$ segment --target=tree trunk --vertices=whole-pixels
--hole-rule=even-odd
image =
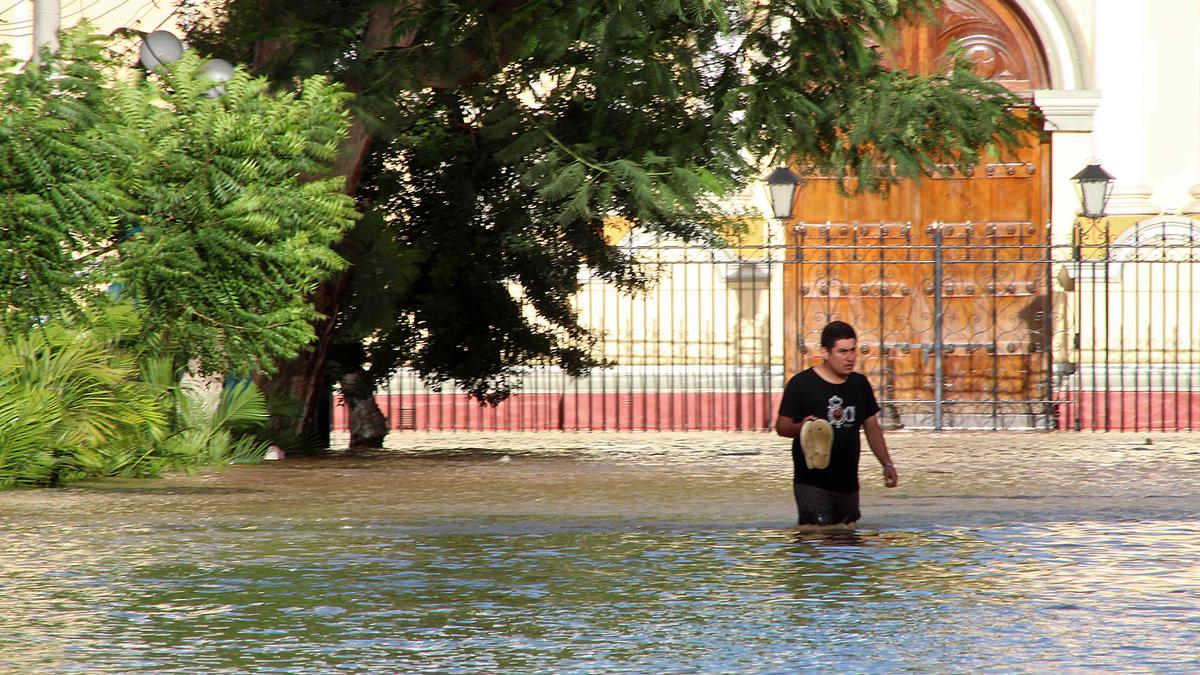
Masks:
[[[273,415],[269,426],[280,435],[276,440],[280,444],[294,444],[285,450],[297,450],[296,443],[317,448],[329,448],[329,429],[321,421],[328,418],[320,408],[328,403],[325,367],[336,321],[336,317],[349,286],[350,271],[342,271],[319,285],[312,298],[314,308],[326,317],[315,324],[316,339],[311,349],[292,359],[277,364],[277,371],[270,376],[255,378],[267,399],[286,412]]]
[[[276,373],[266,378],[256,378],[268,400],[283,403],[295,410],[295,415],[275,415],[271,421],[271,428],[279,433],[281,442],[291,441],[319,447],[329,447],[328,415],[322,414],[322,406],[328,405],[328,384],[325,377],[326,364],[338,314],[349,290],[351,271],[345,269],[321,283],[312,296],[312,305],[324,318],[314,324],[316,338],[310,350],[292,359],[278,364]],[[360,183],[362,166],[370,147],[371,138],[362,122],[354,119],[332,171],[345,177],[344,191],[355,196]],[[393,35],[398,11],[395,7],[381,7],[370,11],[368,23],[364,31],[362,46],[368,50],[379,50],[397,44]],[[285,58],[293,46],[280,40],[264,40],[257,44],[255,69],[260,71],[265,69],[272,58]],[[374,414],[382,416],[372,399],[368,405],[360,406],[360,415],[371,415],[370,408],[374,408]],[[400,38],[401,44],[413,40],[410,35]],[[345,83],[351,92],[357,89],[354,83]],[[263,0],[264,16],[270,1]]]
[[[382,413],[374,400],[375,382],[366,373],[362,371],[346,374],[339,383],[349,412],[350,448],[382,448],[386,436],[389,430],[388,420]]]

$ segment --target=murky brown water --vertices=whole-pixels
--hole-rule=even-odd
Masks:
[[[864,470],[863,521],[853,534],[796,534],[785,529],[793,519],[787,441],[765,434],[404,434],[389,439],[394,449],[368,456],[298,459],[145,482],[105,482],[67,490],[0,493],[0,670],[7,672],[519,672],[1076,671],[1200,671],[1200,435],[1087,434],[890,434],[902,484],[885,491],[875,467]]]

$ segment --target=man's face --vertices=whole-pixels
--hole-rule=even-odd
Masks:
[[[857,357],[857,341],[853,338],[846,338],[836,341],[831,349],[822,348],[827,363],[833,372],[840,376],[848,376],[854,369]]]

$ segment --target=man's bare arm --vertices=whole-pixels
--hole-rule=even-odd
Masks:
[[[879,424],[877,415],[873,415],[863,422],[863,427],[870,449],[883,468],[886,487],[895,487],[898,483],[898,474],[891,460],[882,429]]]
[[[799,436],[801,428],[805,422],[814,419],[818,419],[814,416],[807,416],[798,421],[791,417],[781,415],[776,418],[775,427],[776,433],[781,436],[789,438],[795,438]]]

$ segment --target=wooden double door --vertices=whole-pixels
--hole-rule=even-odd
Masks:
[[[869,195],[849,198],[839,193],[834,180],[811,179],[798,191],[793,219],[787,229],[788,263],[785,267],[785,367],[789,374],[819,362],[819,333],[828,320],[845,320],[859,331],[860,368],[873,382],[884,406],[884,421],[912,427],[1006,428],[1050,425],[1050,341],[1049,188],[1050,148],[1047,135],[1032,132],[1019,152],[981,164],[968,173],[899,183],[885,196]],[[947,43],[958,42],[986,74],[1019,91],[1045,85],[1045,66],[1035,42],[1013,8],[997,0],[948,0],[939,11],[939,23],[906,28],[893,57],[897,64],[920,72],[935,69]]]

